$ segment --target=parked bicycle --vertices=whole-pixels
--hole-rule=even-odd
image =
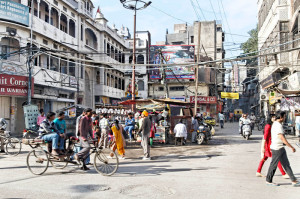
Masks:
[[[5,153],[12,156],[16,156],[21,152],[21,148],[22,148],[21,142],[18,138],[14,137],[12,137],[10,132],[8,131],[0,130],[0,138],[3,139],[4,149],[5,149]],[[1,140],[0,142],[0,149],[1,147]]]
[[[45,173],[49,167],[49,163],[56,169],[63,169],[69,164],[80,165],[76,161],[72,161],[70,157],[74,154],[73,150],[76,143],[78,143],[78,139],[75,137],[71,137],[69,144],[66,150],[66,153],[62,156],[53,156],[49,150],[48,143],[43,140],[39,139],[23,139],[23,143],[28,145],[33,149],[28,153],[26,162],[28,168],[30,172],[36,175],[41,175]],[[114,151],[109,148],[103,149],[97,148],[94,141],[90,141],[91,145],[91,150],[90,155],[94,154],[94,167],[97,172],[105,176],[109,176],[114,174],[118,170],[119,162],[118,157]]]

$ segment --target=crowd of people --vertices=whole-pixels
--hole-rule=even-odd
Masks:
[[[76,136],[80,142],[80,146],[75,147],[73,159],[83,165],[82,170],[89,170],[86,165],[90,164],[90,160],[89,156],[91,147],[90,143],[94,143],[96,147],[105,148],[109,147],[113,150],[117,150],[121,159],[125,159],[125,149],[126,144],[125,137],[125,133],[129,133],[130,142],[133,138],[133,131],[135,127],[135,120],[133,117],[133,113],[128,113],[128,118],[125,123],[125,128],[121,125],[118,119],[116,119],[112,122],[109,121],[107,112],[99,115],[91,109],[87,107],[76,120],[76,133],[67,133],[67,128],[65,120],[65,112],[59,112],[57,118],[55,112],[50,112],[45,116],[43,110],[39,110],[41,114],[38,118],[37,124],[39,125],[39,137],[44,140],[52,143],[52,156],[59,156],[64,155],[69,152],[65,150],[65,141],[72,136]],[[139,120],[140,124],[138,129],[136,131],[141,137],[141,144],[144,150],[144,155],[143,160],[150,160],[150,138],[154,135],[150,135],[153,128],[152,122],[147,111],[143,111]]]

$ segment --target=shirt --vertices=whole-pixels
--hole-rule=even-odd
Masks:
[[[275,121],[272,126],[271,129],[271,143],[272,141],[270,148],[273,150],[278,150],[284,147],[284,146],[283,142],[278,135],[281,134],[285,135],[284,134],[284,132],[282,124],[277,121]]]
[[[46,117],[41,115],[39,115],[37,119],[37,125],[40,125],[45,118],[46,120]]]
[[[104,118],[102,119],[101,119],[99,124],[101,129],[109,130],[110,129],[108,119]]]
[[[219,120],[225,120],[225,116],[223,114],[219,114]]]
[[[130,119],[131,118],[127,118],[125,122],[125,125],[128,126],[135,126],[135,119],[134,118]]]
[[[66,128],[66,124],[65,120],[60,120],[57,118],[53,121],[56,127],[59,131],[61,134],[65,133]]]
[[[80,136],[86,139],[87,139],[87,138],[89,134],[91,138],[92,136],[92,119],[86,116],[85,116],[80,120],[79,124],[79,128]]]
[[[199,127],[199,124],[197,119],[192,118],[192,129],[195,131],[197,131]]]
[[[81,115],[76,119],[76,136],[79,136],[80,132],[79,134],[79,126],[80,120],[85,116]]]
[[[184,137],[186,140],[187,136],[187,130],[185,124],[180,123],[176,125],[174,129],[175,137]]]
[[[51,123],[48,119],[44,119],[42,123],[41,123],[38,132],[39,130],[39,136],[42,136],[48,134],[55,133],[59,133],[58,128],[57,130],[55,123],[54,125],[53,120]]]

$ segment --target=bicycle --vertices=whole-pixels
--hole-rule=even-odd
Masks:
[[[77,142],[78,144],[78,139],[72,136],[70,139],[69,145],[64,156],[54,156],[46,149],[46,145],[50,144],[41,139],[23,139],[23,143],[29,145],[32,149],[28,154],[26,159],[27,167],[32,174],[37,175],[41,175],[45,173],[49,166],[49,162],[56,169],[64,169],[69,163],[80,166],[76,161],[72,161],[70,157],[74,154],[73,150]],[[94,160],[94,167],[97,172],[105,176],[110,176],[114,174],[118,170],[119,162],[118,157],[114,151],[109,148],[103,149],[98,148],[94,143],[96,141],[91,141],[92,146],[89,155],[95,153]]]
[[[16,156],[21,152],[21,148],[22,148],[21,142],[18,138],[14,137],[12,137],[10,132],[8,131],[6,131],[0,130],[0,138],[3,139],[3,144],[6,146],[4,147],[6,155]],[[0,140],[0,149],[2,144]]]

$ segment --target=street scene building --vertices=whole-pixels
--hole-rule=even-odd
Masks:
[[[195,0],[185,1],[179,0],[159,1],[137,0],[103,1],[85,0],[0,0],[0,198],[71,198],[136,198],[155,199],[159,198],[174,199],[180,198],[233,199],[299,198],[300,176],[299,164],[300,130],[300,0],[215,0],[203,1]]]

